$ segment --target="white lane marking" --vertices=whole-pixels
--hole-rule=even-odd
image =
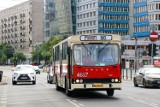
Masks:
[[[85,106],[83,104],[79,103],[80,106]]]
[[[76,100],[72,100],[72,101],[77,102]]]
[[[7,101],[7,86],[5,86],[4,85],[2,94],[1,97],[2,95],[0,102],[0,107],[6,107]]]
[[[152,103],[147,103],[146,101],[142,100],[137,100],[131,97],[126,97],[136,102],[142,103],[153,107],[159,107],[158,104]]]
[[[1,107],[6,107],[6,104],[4,103],[5,104],[1,103],[0,106]]]
[[[153,103],[149,104],[154,107],[159,107],[158,104]]]
[[[43,83],[38,80],[37,81],[45,86],[50,87],[44,83]]]
[[[68,99],[65,99],[76,107],[81,107],[72,101]]]
[[[83,104],[79,103],[78,104],[81,106],[85,106]],[[78,102],[76,101],[78,100],[71,100],[76,103]]]
[[[7,97],[5,97],[7,96],[3,97],[2,96],[1,101],[7,101]]]

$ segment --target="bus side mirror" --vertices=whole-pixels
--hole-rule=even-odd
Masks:
[[[67,47],[67,54],[69,54],[71,50],[71,48],[69,47]]]
[[[124,44],[121,44],[121,54],[122,56],[125,50],[125,48]]]

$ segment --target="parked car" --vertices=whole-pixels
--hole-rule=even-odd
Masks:
[[[49,83],[53,83],[53,75],[52,70],[52,66],[50,66],[48,71],[47,74],[47,82]]]
[[[148,67],[144,67],[139,69],[137,73],[135,75],[133,81],[135,87],[138,87],[139,85],[143,85],[143,87],[159,87],[160,85],[160,68],[153,67],[149,67],[148,65]]]
[[[15,85],[18,83],[16,82],[32,82],[35,86],[36,82],[36,73],[32,65],[17,65],[13,71],[12,80],[12,84]]]
[[[33,66],[34,70],[35,70],[36,74],[40,74],[41,72],[40,68],[37,66]]]

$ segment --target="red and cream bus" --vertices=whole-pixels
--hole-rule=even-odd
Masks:
[[[121,39],[120,35],[110,34],[85,34],[83,35],[77,35],[69,37],[54,46],[53,47],[53,71],[56,88],[58,91],[61,87],[65,89],[67,95],[71,95],[74,90],[104,90],[107,92],[108,96],[113,96],[114,94],[114,90],[120,90],[121,88],[121,71],[120,56],[121,52],[120,49],[121,43]],[[104,61],[102,57],[106,57],[109,55],[113,58],[109,61]],[[109,54],[107,56],[105,54],[107,50]]]

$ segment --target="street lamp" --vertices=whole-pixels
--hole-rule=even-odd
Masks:
[[[135,73],[137,69],[137,37],[135,37]]]

